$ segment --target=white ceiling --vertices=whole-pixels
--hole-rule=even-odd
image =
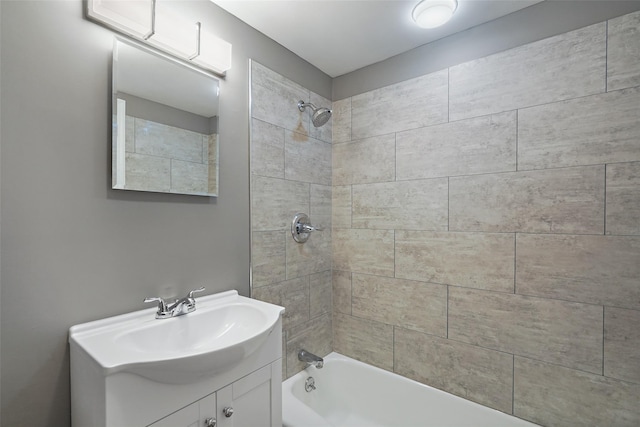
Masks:
[[[309,62],[330,76],[336,77],[407,51],[433,41],[509,14],[543,0],[459,0],[458,9],[451,21],[439,28],[427,30],[416,27],[411,18],[411,12],[419,0],[211,0],[216,4]]]

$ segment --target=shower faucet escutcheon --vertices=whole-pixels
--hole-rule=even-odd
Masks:
[[[147,303],[152,302],[158,302],[158,309],[155,315],[156,319],[164,319],[178,316],[190,313],[196,310],[196,301],[194,297],[195,293],[204,291],[206,287],[190,290],[187,296],[176,300],[172,303],[168,304],[163,298],[157,297],[146,297],[143,302]]]
[[[292,222],[291,229],[291,233],[294,240],[298,243],[304,243],[308,240],[311,233],[315,231],[323,231],[322,227],[313,226],[310,221],[308,215],[303,213],[297,213],[294,217]]]

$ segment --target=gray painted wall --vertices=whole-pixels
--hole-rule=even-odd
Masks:
[[[74,324],[142,308],[142,296],[183,292],[192,287],[206,284],[209,293],[234,288],[248,294],[249,270],[248,58],[253,58],[278,73],[327,98],[340,99],[575,28],[640,8],[639,2],[587,2],[597,15],[592,21],[575,18],[576,8],[561,15],[562,2],[535,8],[548,8],[546,19],[525,32],[522,18],[538,16],[537,9],[526,9],[520,16],[494,22],[332,80],[325,74],[205,0],[179,2],[185,13],[215,27],[218,34],[233,44],[233,67],[222,85],[221,154],[221,191],[218,200],[187,196],[116,192],[110,189],[110,62],[113,32],[82,19],[82,1],[0,1],[0,74],[1,208],[2,228],[0,257],[2,362],[1,408],[0,425],[8,425],[69,426],[69,379],[67,328]],[[462,50],[448,50],[453,44]]]
[[[249,291],[249,271],[248,60],[252,57],[328,98],[332,79],[272,41],[237,20],[206,0],[179,3],[186,14],[216,28],[219,35],[233,44],[233,65],[221,87],[220,154],[220,196],[216,199],[187,196],[114,191],[110,189],[111,55],[113,32],[83,19],[82,2],[78,1],[2,1],[1,103],[2,173],[1,177],[2,213],[1,259],[2,301],[11,303],[2,307],[2,390],[1,425],[6,426],[70,426],[69,375],[67,329],[75,324],[143,308],[142,300],[144,296],[180,294],[203,284],[210,293],[234,288],[246,295]]]
[[[118,92],[117,97],[126,101],[126,115],[152,121],[158,123],[207,135],[209,135],[217,132],[217,116],[207,117],[179,109],[122,92]]]
[[[0,102],[0,225],[2,213],[1,206],[1,191],[2,185],[1,172],[1,168],[2,160],[1,162],[2,140],[2,103]],[[0,82],[2,79],[2,59],[2,43],[1,30],[0,32]],[[1,317],[1,293],[2,295],[1,267],[2,261],[1,263],[2,256],[0,251],[0,319]],[[1,337],[1,326],[0,329],[0,379],[2,378],[1,369],[2,364],[1,349],[2,348],[1,343],[2,342]],[[0,1],[0,23],[2,20],[2,5]],[[2,87],[0,83],[0,100],[2,99]],[[2,394],[1,391],[1,386],[0,389],[0,403]],[[0,237],[1,235],[1,226],[0,228]],[[0,424],[1,426],[1,419]]]
[[[516,12],[504,17],[419,47],[402,54],[338,77],[333,80],[332,100],[338,100],[420,76],[468,61],[599,22],[640,9],[640,1],[545,1]]]

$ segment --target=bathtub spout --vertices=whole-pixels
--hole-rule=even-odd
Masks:
[[[303,362],[307,363],[308,365],[312,365],[319,369],[322,369],[324,361],[323,358],[317,356],[303,349],[298,352],[298,359]]]

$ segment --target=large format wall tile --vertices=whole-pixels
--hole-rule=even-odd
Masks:
[[[604,375],[632,382],[640,383],[640,311],[615,308],[609,307],[605,307],[604,334]]]
[[[439,230],[446,230],[448,225],[448,178],[438,178],[434,179],[399,182],[354,185],[352,196],[352,227],[357,228],[388,229]]]
[[[443,124],[398,133],[396,149],[397,163],[397,179],[402,180],[494,172],[516,171],[516,112],[504,113]]]
[[[332,130],[332,142],[333,144],[351,141],[351,98],[347,98],[342,100],[333,102],[332,109],[332,119],[333,123]]]
[[[266,123],[256,119],[252,119],[251,142],[251,173],[256,175],[273,177],[278,178],[284,178],[285,165],[284,156],[285,129]]]
[[[348,229],[334,229],[332,246],[333,250],[333,268],[341,270],[392,277],[394,273],[394,232],[386,230]]]
[[[504,412],[511,413],[512,407],[512,387],[513,359],[512,355],[435,337],[396,327],[394,341],[394,367],[396,373]]]
[[[395,136],[393,134],[369,138],[349,143],[333,145],[333,159],[332,163],[333,171],[333,185],[344,185],[391,181],[395,181]]]
[[[447,329],[447,286],[406,280],[357,274],[353,274],[352,281],[352,305],[353,315],[357,317],[394,325],[435,335],[446,337]]]
[[[448,72],[446,69],[352,97],[351,107],[352,129],[352,139],[358,139],[426,126],[432,124],[443,123],[448,120]]]
[[[352,223],[352,202],[351,198],[352,187],[350,186],[334,186],[332,190],[332,226],[338,228],[350,228]]]
[[[310,316],[313,318],[323,314],[329,313],[330,315],[332,308],[332,273],[330,269],[328,270],[310,275]]]
[[[286,258],[285,247],[286,231],[270,231],[266,232],[253,232],[251,253],[252,263],[252,281],[254,288],[268,284],[284,281],[286,278],[286,267],[285,269]]]
[[[603,234],[604,218],[604,166],[590,166],[538,171],[529,171],[450,178],[449,193],[449,226],[451,231],[480,231],[597,234]]]
[[[523,109],[518,111],[518,170],[529,169],[539,169],[640,160],[640,89],[635,88]]]
[[[308,101],[310,92],[303,87],[252,60],[251,80],[251,113],[252,117],[274,125],[308,135],[309,129],[309,115],[307,111],[299,112],[297,105],[299,100]]]
[[[331,144],[294,132],[287,132],[285,140],[285,178],[290,180],[314,183],[326,185],[331,185],[331,167],[332,155]]]
[[[334,351],[372,365],[391,371],[393,370],[393,326],[367,320],[360,319],[347,315],[339,313],[333,313],[333,341]]]
[[[171,159],[171,191],[179,193],[194,193],[207,194],[209,186],[209,165],[200,163],[188,162]]]
[[[136,118],[128,115],[125,115],[125,152],[135,152],[135,145],[136,123]],[[114,116],[112,120],[115,124],[116,117]],[[115,145],[111,146],[115,149]]]
[[[607,80],[607,87],[609,91],[636,86],[640,86],[640,12],[635,12],[608,21]]]
[[[309,184],[273,178],[253,176],[251,190],[252,206],[251,217],[253,231],[264,230],[285,230],[290,229],[291,222],[295,214],[301,212],[309,212]]]
[[[554,363],[595,373],[602,373],[603,319],[603,307],[569,302],[536,298],[517,295],[450,287],[449,292],[449,338],[468,343]]]
[[[283,329],[287,329],[300,324],[309,320],[310,307],[309,302],[309,276],[306,276],[282,282],[281,283],[254,288],[251,296],[256,299],[285,307],[286,310],[283,316]]]
[[[348,271],[342,271],[334,269],[332,272],[332,306],[333,312],[338,312],[346,314],[351,314],[352,312],[351,308],[352,296],[352,273]]]
[[[547,426],[565,426],[570,427],[595,426],[637,427],[640,419],[640,385],[628,383],[604,377],[523,358],[516,356],[514,374],[514,415]]]
[[[522,234],[517,236],[516,285],[516,293],[604,305],[610,305],[640,309],[640,237],[618,236],[596,236],[532,235]]]
[[[606,166],[606,234],[640,235],[640,162],[631,163],[611,164]],[[640,139],[639,137],[637,145],[640,146]]]
[[[332,231],[331,227],[327,227],[323,230],[313,232],[305,243],[302,244],[294,241],[290,233],[288,235],[286,241],[286,271],[287,279],[298,277],[331,269],[331,244]]]
[[[143,119],[135,118],[135,149],[136,153],[175,159],[192,162],[204,163],[203,159],[202,134],[195,132]]]
[[[125,163],[126,167],[125,172],[125,188],[130,189],[136,189],[143,188],[148,191],[169,192],[171,187],[171,159],[144,155],[132,153],[125,153]]]
[[[311,220],[314,225],[319,225],[320,223],[316,221],[317,218],[321,218],[323,222],[323,226],[326,228],[330,228],[332,212],[332,187],[330,186],[311,184],[310,189],[310,210],[309,215]]]
[[[604,22],[556,36],[462,64],[450,68],[450,121],[510,110],[603,92],[605,88],[605,76],[606,26]]]
[[[395,261],[396,277],[483,289],[514,293],[514,267],[515,247],[513,234],[497,234],[477,233],[396,231],[395,240]]]
[[[294,375],[298,372],[306,368],[306,363],[299,361],[297,355],[300,350],[304,349],[321,357],[328,355],[332,350],[332,321],[330,313],[293,327],[288,332],[288,338],[286,346],[286,351],[282,354],[286,361],[286,377],[290,377]]]

